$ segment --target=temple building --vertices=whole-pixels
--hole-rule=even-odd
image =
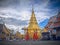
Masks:
[[[15,38],[18,39],[23,39],[24,37],[23,33],[22,35],[18,30],[15,35]]]
[[[50,34],[46,28],[45,27],[42,31],[42,38],[40,39],[45,40],[50,40]]]
[[[29,24],[27,28],[23,28],[23,29],[25,32],[25,38],[30,39],[36,39],[36,40],[41,38],[41,30],[39,26],[38,25],[35,15],[33,8],[32,9],[32,13]]]
[[[52,26],[55,31],[56,29],[56,37],[59,41],[60,39],[60,11],[56,16],[56,20],[54,22],[53,26]]]
[[[58,14],[50,18],[49,22],[48,23],[45,28],[50,32],[51,36],[53,36],[54,39],[54,37],[58,39],[59,38],[60,40],[60,11]]]
[[[0,39],[4,40],[8,40],[10,36],[10,31],[5,25],[2,19],[0,19]]]

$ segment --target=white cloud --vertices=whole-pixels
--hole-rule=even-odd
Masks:
[[[48,14],[48,12],[44,12],[43,10],[43,12],[39,11],[38,13],[36,10],[36,14],[35,12],[38,23],[44,21],[45,19],[49,19],[50,17]]]
[[[26,25],[22,25],[18,26],[16,21],[13,20],[13,23],[12,23],[10,19],[9,21],[9,18],[13,18],[13,19],[19,20],[18,23],[21,19],[21,21],[27,21],[28,24],[31,16],[32,11],[31,13],[29,10],[24,10],[18,11],[15,9],[11,9],[7,8],[9,9],[4,9],[3,11],[3,8],[0,12],[1,12],[0,15],[2,17],[8,19],[6,20],[5,21],[9,24],[10,22],[10,24],[15,24],[16,22],[16,25],[11,25],[7,25],[8,28],[16,30],[21,30],[24,26],[28,26]],[[51,17],[47,15],[47,12],[43,12],[39,11],[40,12],[35,11],[35,15],[38,22],[39,23],[45,20],[45,19]],[[1,13],[5,15],[4,16],[2,15],[1,14]],[[20,23],[23,24],[23,22]],[[21,29],[18,28],[19,26],[20,28]],[[36,8],[36,10],[37,10],[37,9]],[[42,8],[42,10],[43,10],[43,9]],[[47,9],[47,11],[48,11],[48,10]],[[8,21],[9,22],[7,22],[7,21]]]
[[[25,10],[24,12],[24,10],[20,12],[21,18],[21,20],[29,20],[31,15],[31,13],[30,12]]]
[[[6,7],[6,8],[2,8],[0,9],[0,17],[6,18],[6,20],[4,21],[9,22],[8,24],[5,25],[9,28],[11,29],[13,29],[17,31],[17,30],[21,32],[24,32],[20,30],[25,26],[27,26],[29,22],[29,20],[31,16],[31,9],[32,9],[31,1],[30,0],[27,0],[27,2],[25,1],[25,2],[21,0],[18,6],[15,7],[14,5],[13,7]],[[48,1],[47,0],[44,2],[41,3],[41,4],[34,4],[33,8],[34,7],[35,15],[38,22],[39,23],[45,20],[45,19],[49,19],[51,17],[51,15],[54,15],[54,14],[50,14],[49,12],[51,12],[51,9],[48,8],[46,8],[48,6],[49,0]],[[12,19],[15,19],[12,21],[8,19],[11,19],[12,18]],[[23,25],[23,23],[27,23],[26,25]],[[19,25],[17,24],[19,22]],[[15,21],[15,20],[17,20]],[[12,22],[14,22],[12,23]],[[9,23],[10,23],[10,24]],[[20,25],[21,24],[21,25]],[[19,25],[20,25],[20,26]]]

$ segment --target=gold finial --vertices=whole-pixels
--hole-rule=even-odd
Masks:
[[[32,12],[34,12],[34,7],[32,3]]]

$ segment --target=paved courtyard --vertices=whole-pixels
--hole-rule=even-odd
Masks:
[[[60,41],[0,41],[0,45],[60,45]]]

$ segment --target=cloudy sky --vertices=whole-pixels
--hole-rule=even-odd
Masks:
[[[23,27],[27,27],[29,22],[30,17],[31,17],[32,6],[32,4],[35,12],[35,14],[39,27],[40,25],[40,28],[44,28],[45,26],[48,22],[49,18],[57,14],[58,11],[60,7],[59,3],[60,5],[60,0],[0,0],[0,19],[2,17],[4,21],[6,26],[10,29],[12,29],[16,31],[20,31],[22,33],[23,32],[22,29]]]

